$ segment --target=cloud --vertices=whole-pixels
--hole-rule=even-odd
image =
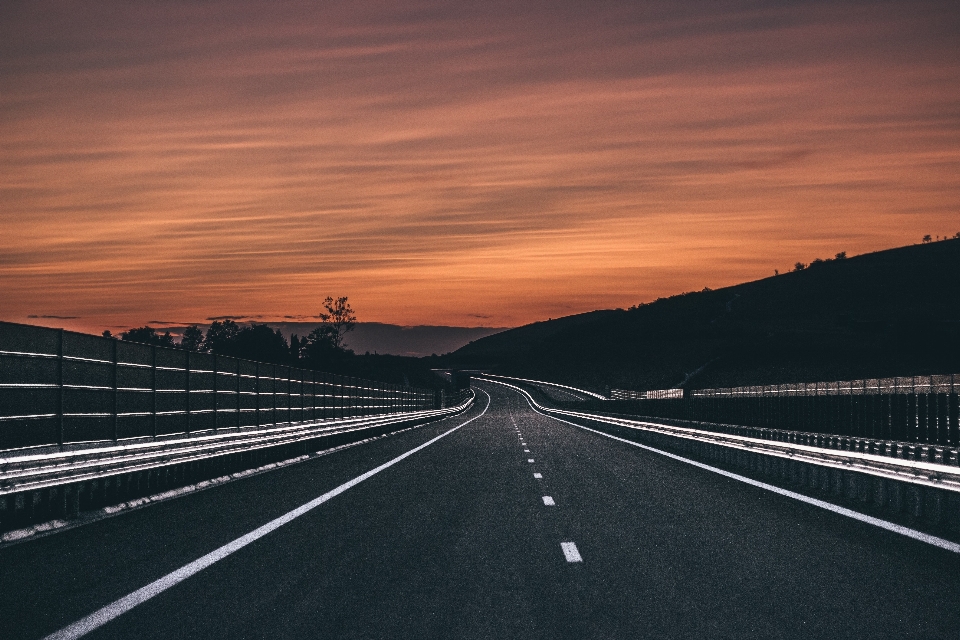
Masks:
[[[130,324],[138,317],[244,319],[312,318],[325,295],[349,295],[359,313],[395,323],[454,322],[465,315],[510,325],[596,306],[623,306],[679,291],[736,282],[813,255],[864,251],[914,241],[919,229],[952,233],[960,184],[960,64],[955,43],[957,15],[949,3],[778,3],[576,3],[273,3],[267,13],[259,3],[36,5],[0,14],[1,110],[0,281],[11,314],[47,310]]]
[[[80,316],[69,316],[47,315],[42,315],[32,314],[27,316],[28,318],[35,319],[56,319],[65,320],[80,319]]]

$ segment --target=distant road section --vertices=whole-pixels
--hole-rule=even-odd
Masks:
[[[481,377],[485,377],[497,380],[516,383],[518,382],[533,386],[537,388],[552,399],[560,401],[580,401],[593,398],[603,400],[608,399],[604,396],[594,392],[562,384],[522,378],[489,374],[482,374]]]
[[[0,549],[0,637],[179,638],[621,638],[956,638],[960,623],[960,555],[717,474],[534,412],[520,393],[496,384],[475,380],[479,401],[465,414],[268,473],[250,477],[48,537]]]

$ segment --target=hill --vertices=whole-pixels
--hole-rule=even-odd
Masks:
[[[802,270],[715,290],[686,293],[624,310],[597,311],[520,327],[474,341],[451,354],[446,361],[452,366],[490,369],[497,373],[562,382],[599,390],[609,387],[641,390],[682,386],[693,388],[960,372],[960,240],[948,240],[815,263]]]

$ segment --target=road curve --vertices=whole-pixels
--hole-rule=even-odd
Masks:
[[[520,394],[496,384],[477,382],[479,402],[466,414],[44,538],[0,549],[0,638],[42,638],[66,628],[322,496],[335,494],[92,630],[87,638],[625,638],[630,637],[769,638],[957,638],[960,620],[960,556],[534,413]]]

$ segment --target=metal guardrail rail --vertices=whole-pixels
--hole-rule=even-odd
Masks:
[[[537,407],[548,414],[608,423],[633,429],[640,429],[694,441],[710,443],[741,450],[849,471],[856,471],[880,477],[933,487],[960,491],[960,468],[955,465],[889,457],[884,455],[824,448],[815,446],[755,438],[635,420],[613,418],[590,413],[552,409],[541,406]]]
[[[662,399],[675,399],[684,397],[684,393],[683,389],[667,389],[640,391],[634,391],[618,389],[610,389],[611,399],[616,400]]]
[[[777,397],[857,395],[892,394],[948,394],[960,392],[960,375],[929,375],[841,381],[803,383],[792,383],[693,390],[689,394],[694,397]]]
[[[275,468],[294,460],[309,459],[316,451],[329,450],[425,423],[467,410],[476,398],[469,391],[458,405],[445,408],[360,417],[330,419],[317,422],[259,429],[255,428],[153,441],[109,443],[102,446],[44,453],[6,452],[0,460],[0,535],[0,542],[27,539],[38,531],[59,530],[80,518],[81,513],[102,508],[112,513],[123,503],[151,503],[153,497],[177,494],[180,487],[203,486],[223,477],[245,477],[246,470]]]
[[[878,441],[894,441],[945,447],[960,447],[960,375],[931,375],[879,379],[789,384],[696,390],[677,398],[651,397],[649,392],[621,392],[601,410],[659,420],[681,421],[691,424],[718,424],[832,435]],[[595,407],[584,405],[577,408],[589,411]]]
[[[642,422],[651,422],[670,426],[691,428],[696,430],[737,435],[766,440],[844,451],[851,451],[904,459],[947,464],[951,466],[960,466],[960,448],[928,444],[842,435],[727,424],[619,414],[601,411],[599,415]]]
[[[477,376],[485,378],[509,381],[516,381],[531,384],[542,388],[557,389],[569,393],[599,400],[606,400],[607,398],[601,394],[567,385],[543,381],[533,380],[515,377],[490,374],[478,373]]]
[[[109,476],[150,470],[215,457],[292,444],[321,437],[387,426],[400,426],[434,420],[465,410],[473,399],[460,405],[443,409],[344,419],[269,429],[255,429],[232,433],[211,434],[197,437],[111,446],[46,454],[13,456],[0,458],[0,496],[26,491],[31,491]]]

